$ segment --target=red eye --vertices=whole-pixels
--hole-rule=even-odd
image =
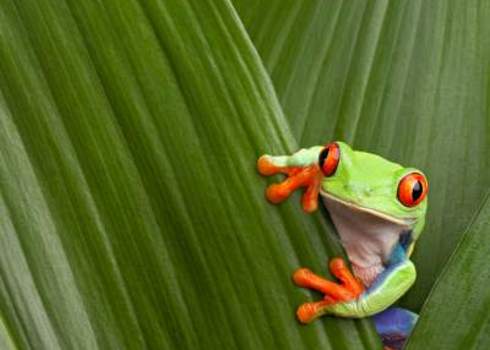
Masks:
[[[332,176],[335,172],[337,168],[339,162],[340,154],[340,150],[338,144],[334,142],[325,146],[325,147],[321,152],[319,156],[319,165],[322,171],[325,176]]]
[[[398,187],[398,198],[400,202],[404,205],[408,207],[413,207],[420,203],[425,197],[428,191],[428,184],[426,178],[421,173],[413,172],[403,177],[400,181]]]

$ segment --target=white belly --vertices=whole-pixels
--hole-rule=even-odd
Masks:
[[[338,232],[342,244],[347,254],[352,265],[354,273],[368,288],[380,273],[381,273],[401,235],[408,228],[406,227],[374,215],[330,197],[331,196],[322,196],[325,205]]]

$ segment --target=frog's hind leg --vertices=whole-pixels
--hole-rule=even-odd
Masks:
[[[373,316],[373,320],[375,324],[375,327],[382,340],[385,349],[391,349],[398,350],[402,349],[418,318],[418,315],[408,310],[396,307],[391,307]]]

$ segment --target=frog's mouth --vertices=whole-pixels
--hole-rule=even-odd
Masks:
[[[415,218],[398,218],[379,211],[377,210],[361,206],[351,202],[342,199],[324,191],[325,190],[320,190],[320,194],[322,198],[328,209],[328,202],[333,201],[338,203],[354,212],[365,213],[384,220],[400,226],[401,228],[408,229],[415,223]]]

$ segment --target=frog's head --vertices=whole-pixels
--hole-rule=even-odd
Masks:
[[[264,155],[258,159],[258,170],[262,175],[286,174],[288,178],[279,184],[272,184],[267,188],[266,195],[271,202],[276,203],[283,202],[296,188],[307,187],[302,198],[303,207],[306,212],[314,212],[318,206],[319,193],[336,227],[353,266],[380,266],[380,259],[387,262],[390,258],[397,241],[409,254],[424,225],[427,206],[428,183],[422,172],[413,168],[406,168],[373,154],[353,150],[344,142],[333,142],[325,146],[315,146],[308,149],[302,149],[290,156],[274,156]],[[366,284],[370,283],[371,274],[365,275],[359,271],[365,278]]]
[[[427,205],[428,184],[426,178],[422,172],[413,168],[406,168],[374,154],[352,150],[348,145],[342,142],[333,142],[324,147],[319,156],[318,164],[324,176],[321,181],[320,193],[325,202],[335,202],[350,209],[372,215],[394,223],[412,228],[423,224]]]

